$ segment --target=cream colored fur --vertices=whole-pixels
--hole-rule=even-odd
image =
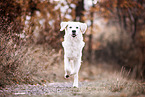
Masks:
[[[61,27],[60,31],[61,31],[65,30],[64,41],[63,40],[62,45],[64,49],[64,66],[65,74],[65,78],[69,78],[67,77],[74,75],[74,80],[73,87],[78,87],[78,75],[81,64],[82,50],[85,45],[85,44],[83,40],[83,35],[81,34],[84,34],[87,28],[87,25],[85,23],[75,22],[61,22]],[[73,31],[75,31],[75,36],[73,33]],[[72,36],[74,35],[74,37]]]

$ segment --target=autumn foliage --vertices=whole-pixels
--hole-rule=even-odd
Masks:
[[[50,65],[53,67],[53,63],[60,63],[62,59],[59,59],[63,51],[61,45],[63,38],[64,32],[59,31],[61,21],[77,21],[86,22],[88,25],[88,30],[84,36],[84,40],[86,44],[83,54],[83,58],[84,62],[98,64],[100,61],[108,63],[109,61],[113,61],[121,67],[125,67],[127,70],[131,71],[130,75],[136,78],[144,79],[145,71],[145,5],[145,0],[99,0],[95,2],[97,0],[87,0],[92,1],[92,5],[87,9],[84,8],[84,0],[63,0],[66,2],[62,2],[62,0],[1,0],[0,3],[0,65],[0,74],[5,75],[0,77],[0,79],[4,79],[0,85],[2,86],[5,82],[9,84],[10,80],[16,82],[23,80],[23,82],[27,80],[29,82],[30,74],[22,73],[23,72],[17,68],[24,65],[26,62],[28,67],[30,62],[33,67],[35,67],[34,65],[42,62],[37,62],[37,59],[29,58],[25,55],[33,55],[31,51],[38,54],[30,57],[40,58],[38,52],[44,51],[46,52],[42,53],[46,55],[40,57],[43,57],[49,62],[43,66],[49,70],[47,67]],[[97,37],[100,28],[97,23],[101,17],[105,20],[101,23],[106,23],[103,29],[108,29],[103,32]],[[25,75],[24,80],[16,75],[21,75],[21,73]],[[114,31],[119,37],[118,39],[114,38],[113,34]],[[114,30],[113,27],[121,30]],[[46,57],[51,58],[48,61]],[[32,73],[33,68],[30,69]],[[39,73],[41,76],[41,71]],[[38,64],[36,67],[40,65]]]
[[[101,0],[96,3],[95,7],[92,7],[92,11],[95,12],[100,15],[100,16],[110,20],[114,22],[118,22],[122,30],[121,31],[121,32],[125,32],[129,35],[132,40],[131,44],[132,46],[129,47],[132,47],[137,50],[135,51],[138,51],[139,57],[138,56],[139,63],[137,64],[127,65],[125,66],[130,67],[135,69],[132,69],[136,72],[135,77],[140,77],[144,75],[145,73],[145,38],[145,18],[145,7],[144,5],[145,1],[143,0]],[[134,58],[137,56],[137,55],[134,55]],[[129,52],[131,49],[127,52],[129,53]],[[133,56],[131,57],[133,58]],[[137,59],[134,59],[135,60]]]

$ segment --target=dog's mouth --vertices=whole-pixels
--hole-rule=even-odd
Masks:
[[[72,37],[76,37],[76,34],[72,34]]]

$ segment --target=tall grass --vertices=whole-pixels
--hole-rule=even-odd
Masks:
[[[21,65],[22,61],[23,60],[21,60],[23,56],[20,51],[19,49],[21,48],[21,43],[17,36],[16,35],[9,32],[10,33],[3,34],[5,33],[1,33],[0,36],[0,73],[1,75],[0,80],[1,78],[0,82],[0,86],[4,86],[2,85],[7,84],[14,83],[12,82],[16,80],[13,78],[17,75],[13,74],[16,72],[18,66]]]

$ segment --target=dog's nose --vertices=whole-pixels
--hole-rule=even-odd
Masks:
[[[72,34],[76,34],[76,30],[72,30]]]
[[[72,37],[75,37],[76,35],[76,30],[72,30]]]

